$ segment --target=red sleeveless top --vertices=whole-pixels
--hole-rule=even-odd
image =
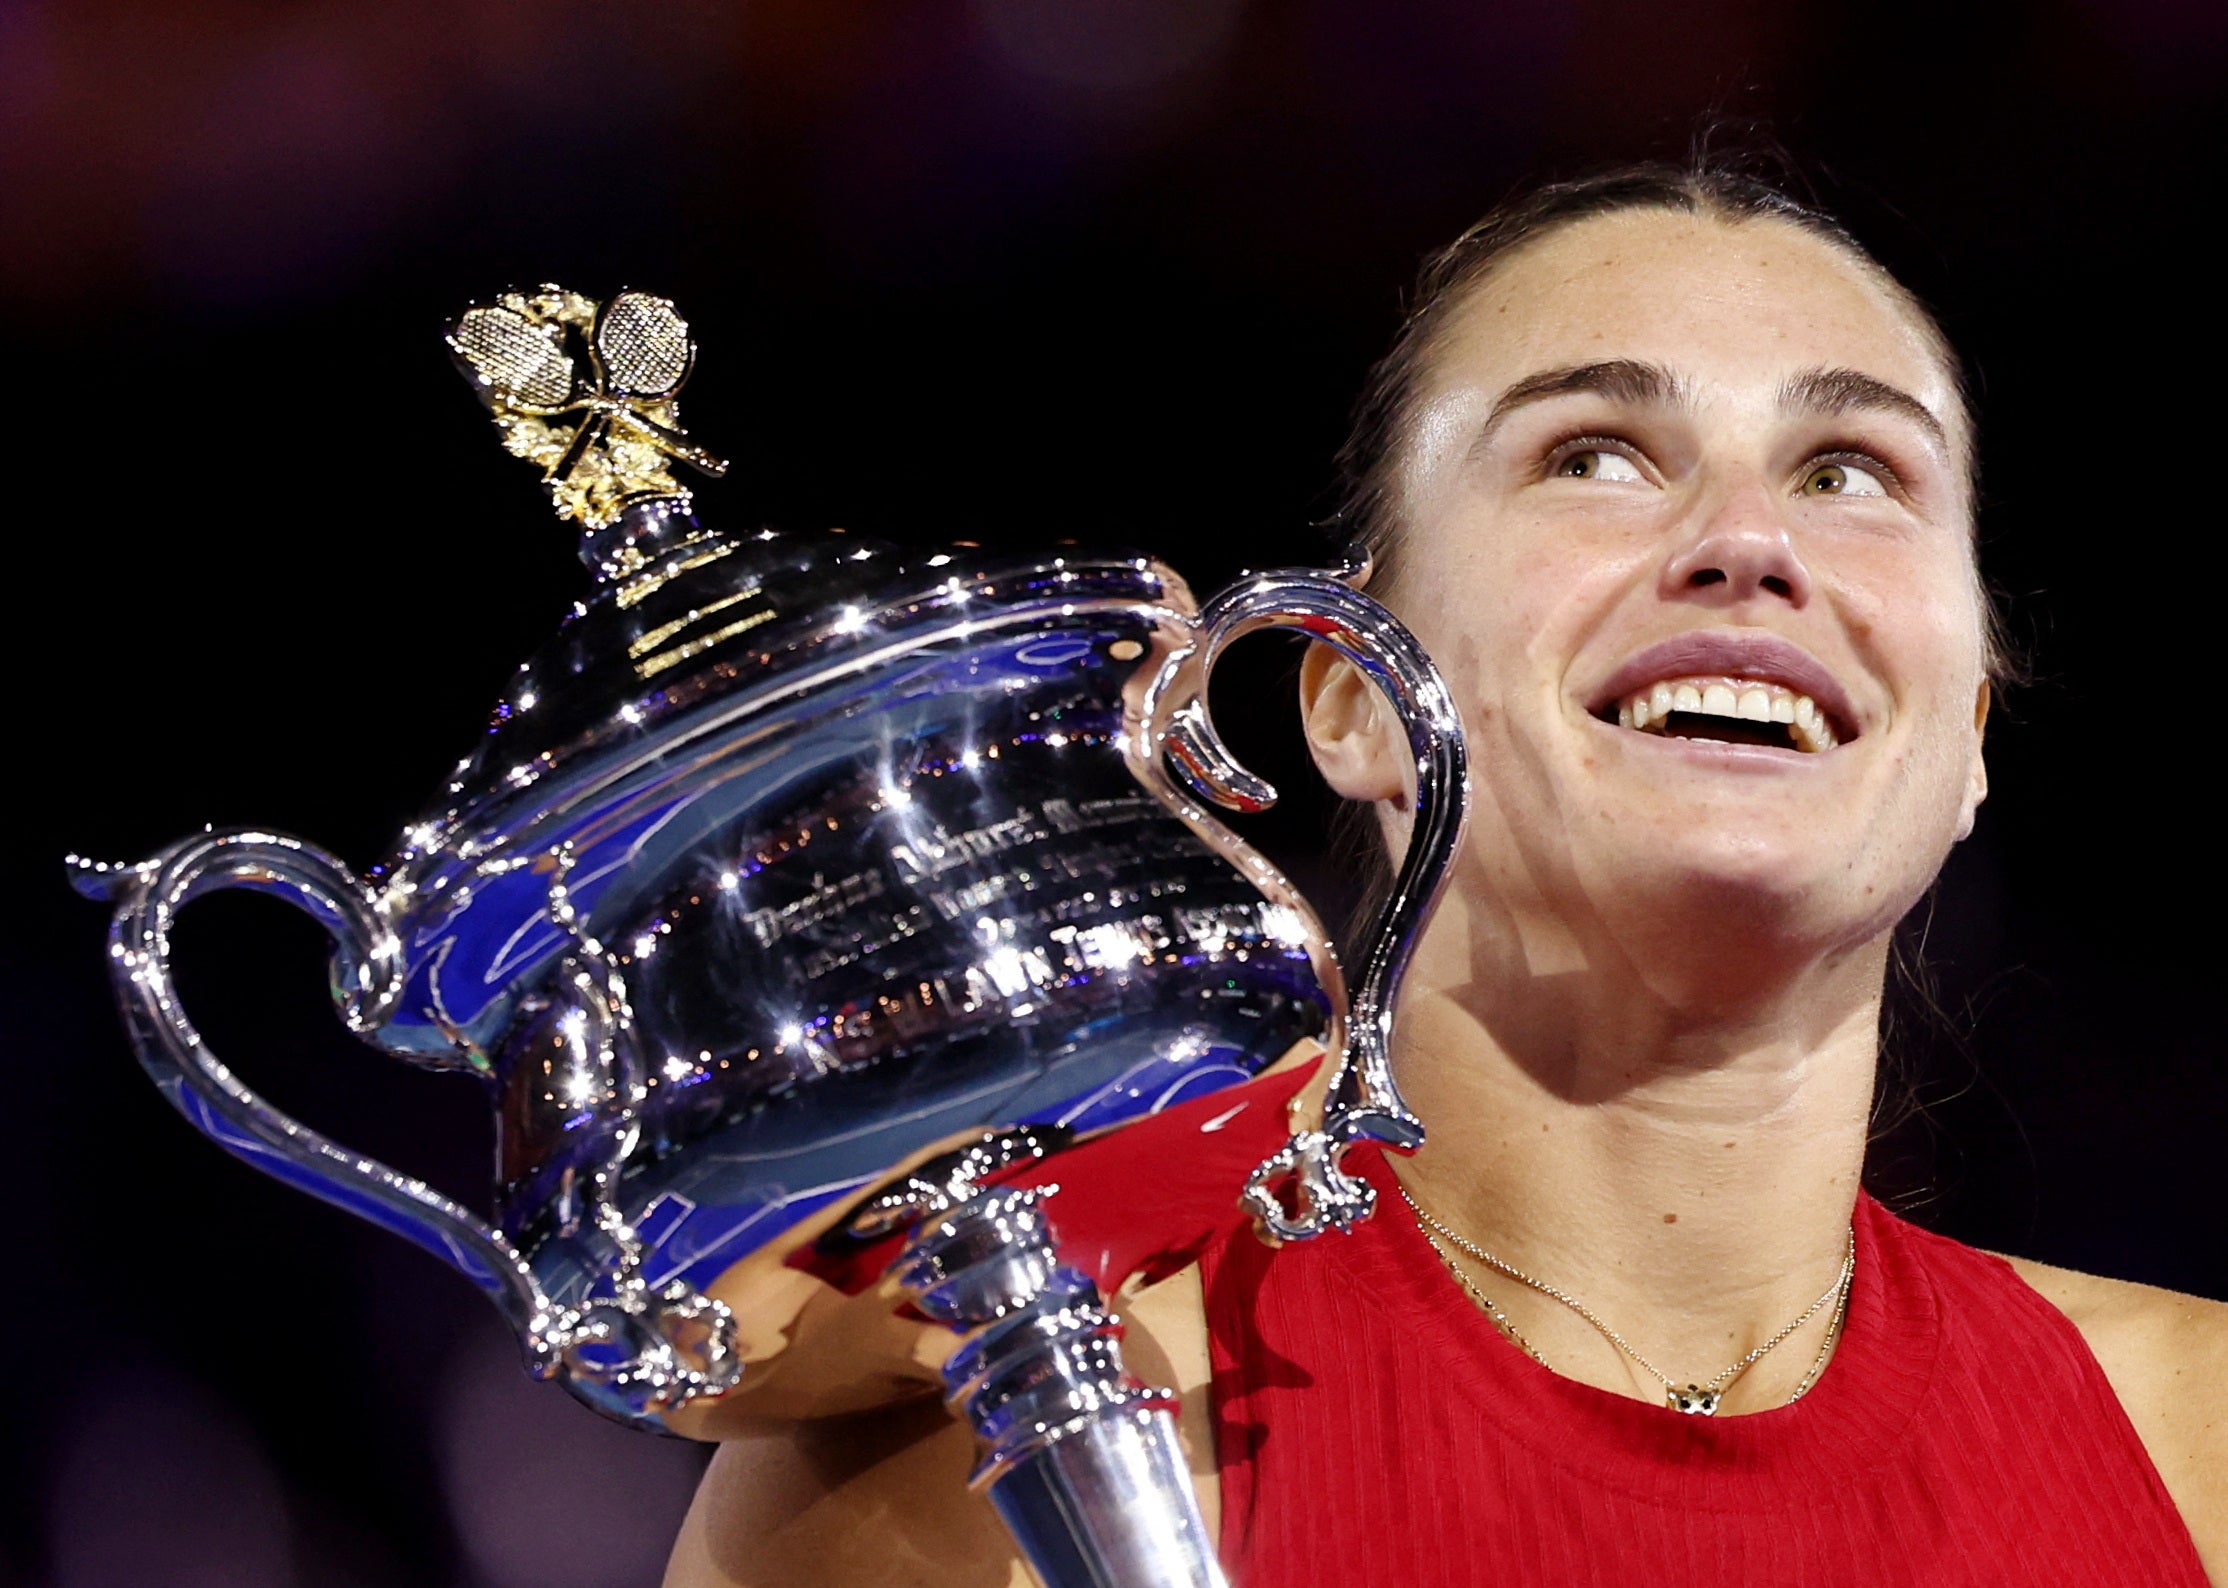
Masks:
[[[1856,1209],[1858,1265],[1842,1339],[1830,1367],[1802,1402],[1757,1414],[1706,1420],[1603,1392],[1554,1375],[1506,1341],[1446,1272],[1373,1154],[1354,1154],[1381,1191],[1379,1214],[1353,1232],[1270,1251],[1244,1232],[1216,1241],[1202,1261],[1213,1362],[1213,1414],[1222,1485],[1222,1551],[1237,1588],[1304,1588],[1345,1581],[1432,1588],[1493,1584],[1669,1588],[2010,1585],[2026,1588],[2205,1588],[2193,1542],[2102,1372],[2071,1323],[2000,1260],[1905,1224],[1868,1197]]]

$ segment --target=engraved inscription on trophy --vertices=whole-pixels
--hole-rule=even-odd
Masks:
[[[1321,1117],[1258,1170],[1246,1194],[1264,1231],[1295,1240],[1367,1214],[1368,1186],[1338,1166],[1356,1142],[1420,1140],[1384,1062],[1393,992],[1459,838],[1466,786],[1454,709],[1413,639],[1367,598],[1322,573],[1256,574],[1201,607],[1167,566],[1133,552],[910,550],[834,531],[796,534],[702,523],[671,465],[725,469],[682,430],[675,400],[696,362],[686,323],[668,300],[630,290],[603,302],[551,286],[476,303],[451,322],[448,345],[512,452],[533,464],[597,584],[519,673],[476,747],[368,875],[296,837],[205,829],[134,865],[74,862],[79,888],[114,902],[109,956],[119,1004],[143,1066],[191,1124],[254,1166],[418,1242],[482,1288],[505,1314],[532,1368],[612,1418],[708,1438],[753,1417],[757,1388],[833,1341],[794,1406],[809,1414],[895,1392],[887,1376],[850,1365],[846,1308],[879,1308],[873,1327],[961,1330],[945,1388],[983,1441],[978,1480],[1044,1581],[1210,1588],[1220,1580],[1169,1417],[1174,1396],[1129,1379],[1097,1285],[1063,1258],[1053,1190],[989,1183],[1000,1172],[1255,1081],[1320,1042],[1331,1054]],[[470,1074],[495,1102],[498,1176],[490,1218],[289,1119],[218,1061],[185,1013],[170,973],[171,934],[186,903],[221,887],[277,893],[327,928],[337,1010],[362,1041],[415,1065]],[[1275,796],[1216,740],[1202,701],[1220,647],[1265,626],[1295,630],[1344,650],[1392,700],[1417,758],[1414,839],[1351,992],[1307,902],[1206,807],[1258,809]],[[911,1230],[904,1252],[861,1279],[831,1249]],[[1210,1188],[1211,1217],[1231,1211],[1237,1185]],[[904,1359],[937,1357],[913,1332]]]

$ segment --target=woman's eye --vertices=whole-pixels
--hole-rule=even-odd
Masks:
[[[1590,449],[1569,453],[1557,462],[1554,472],[1558,477],[1597,479],[1618,482],[1641,482],[1644,477],[1632,460],[1617,452],[1597,449]]]
[[[1837,495],[1863,497],[1885,496],[1886,489],[1880,477],[1869,470],[1856,464],[1843,462],[1816,465],[1802,478],[1801,493],[1808,495]]]

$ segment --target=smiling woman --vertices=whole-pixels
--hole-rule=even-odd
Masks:
[[[1931,317],[1832,221],[1741,175],[1650,167],[1539,191],[1475,227],[1428,270],[1416,313],[1374,378],[1346,464],[1356,483],[1348,522],[1377,558],[1374,586],[1439,660],[1465,717],[1477,783],[1470,843],[1406,983],[1396,1066],[1431,1140],[1410,1159],[1366,1166],[1387,1196],[1356,1235],[1270,1253],[1235,1229],[1191,1271],[1130,1299],[1142,1347],[1192,1394],[1194,1452],[1234,1580],[1251,1588],[1313,1581],[1329,1562],[1366,1563],[1373,1582],[2195,1584],[2228,1577],[2228,1308],[1980,1253],[1904,1225],[1860,1191],[1889,941],[1985,798],[1982,734],[1999,653],[1973,552],[1971,434],[1955,359]],[[966,1470],[966,1438],[938,1414],[883,1414],[738,1440],[715,1461],[668,1582],[1020,1581],[1007,1546],[934,1493]],[[1352,666],[1318,648],[1301,673],[1310,747],[1335,790],[1371,809],[1387,852],[1404,847],[1413,758],[1391,714]]]

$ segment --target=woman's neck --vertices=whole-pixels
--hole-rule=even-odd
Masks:
[[[1836,1275],[1859,1185],[1872,1090],[1882,959],[1868,951],[1816,961],[1761,996],[1696,1001],[1737,1015],[1692,1016],[1620,967],[1612,976],[1565,963],[1553,974],[1479,975],[1481,956],[1461,955],[1462,979],[1441,955],[1423,954],[1400,1016],[1396,1065],[1402,1090],[1430,1133],[1427,1145],[1397,1169],[1418,1203],[1448,1227],[1543,1282],[1574,1296],[1677,1381],[1706,1381],[1795,1319]],[[1471,1261],[1467,1271],[1555,1370],[1605,1388],[1661,1399],[1663,1389],[1570,1308]],[[1830,1308],[1748,1371],[1725,1400],[1728,1412],[1779,1404],[1800,1380],[1825,1338]]]

